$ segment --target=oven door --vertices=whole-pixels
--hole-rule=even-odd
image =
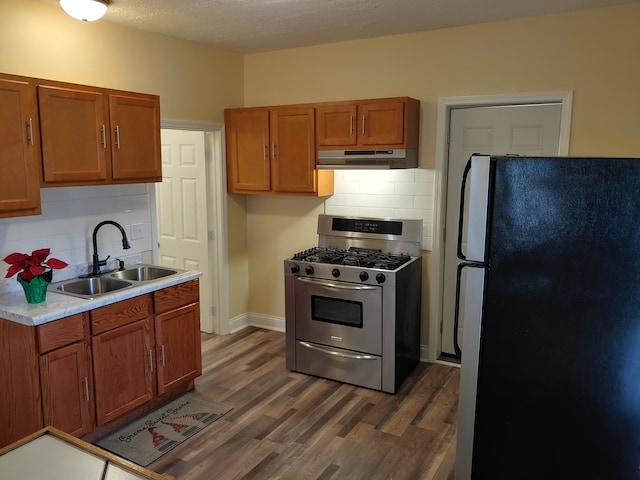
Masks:
[[[300,340],[338,347],[344,349],[378,355],[382,355],[382,287],[302,277],[296,277],[295,298],[296,338]]]

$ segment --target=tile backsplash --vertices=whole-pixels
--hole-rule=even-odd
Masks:
[[[433,238],[433,226],[435,171],[424,169],[402,169],[400,170],[335,170],[335,178],[334,195],[325,201],[325,212],[329,214],[374,217],[387,217],[417,219],[423,219],[422,250],[431,250]]]
[[[41,189],[42,215],[0,219],[0,293],[21,289],[15,277],[5,278],[7,264],[1,260],[11,253],[17,252],[30,254],[34,249],[51,248],[51,256],[67,262],[70,266],[62,270],[54,270],[54,281],[64,280],[87,272],[92,257],[92,235],[94,227],[103,220],[114,220],[123,226],[129,239],[131,248],[127,250],[122,249],[122,238],[118,229],[111,225],[101,227],[97,236],[98,252],[101,260],[110,255],[108,268],[113,268],[111,262],[120,257],[128,264],[151,260],[152,243],[151,228],[151,198],[149,189],[155,187],[151,184],[134,184],[103,186],[46,188]],[[142,238],[131,239],[130,224],[142,224]]]

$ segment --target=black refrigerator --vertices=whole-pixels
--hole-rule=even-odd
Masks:
[[[460,300],[463,328],[456,468],[455,480],[525,480],[529,479],[640,480],[640,159],[620,158],[564,158],[494,157],[475,155],[470,159],[463,182],[467,208],[462,218],[467,236],[459,239],[460,272],[465,272],[466,282]]]

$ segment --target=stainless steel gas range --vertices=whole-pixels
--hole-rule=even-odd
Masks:
[[[422,235],[422,220],[388,219],[318,215],[318,246],[298,253],[284,262],[285,271],[286,365],[291,370],[331,379],[394,394],[419,361],[422,264],[420,254],[420,243]]]

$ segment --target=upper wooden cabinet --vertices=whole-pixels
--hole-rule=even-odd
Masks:
[[[42,142],[43,179],[45,184],[85,182],[97,182],[106,183],[111,176],[110,151],[108,139],[109,129],[109,116],[107,98],[101,91],[78,87],[60,87],[40,84],[37,88]]]
[[[38,120],[32,85],[28,78],[0,74],[0,168],[2,172],[0,176],[0,218],[31,215],[41,214],[40,193],[40,182]]]
[[[157,96],[116,91],[58,82],[38,81],[37,91],[42,142],[43,186],[86,185],[161,181],[160,126],[159,100]]]
[[[315,166],[316,159],[315,140],[315,112],[313,107],[305,106],[267,107],[225,110],[228,188],[229,193],[255,193],[318,196],[333,194],[333,173],[329,171],[316,171]]]
[[[112,158],[113,180],[118,181],[162,181],[160,135],[160,109],[159,98],[155,96],[136,94],[118,94],[110,93],[109,98],[110,124],[113,141],[112,146]]]
[[[419,123],[420,101],[407,97],[393,98],[324,103],[316,106],[317,130],[317,147],[321,150],[329,150],[341,148],[354,149],[371,147],[380,148],[417,148],[419,137]]]

